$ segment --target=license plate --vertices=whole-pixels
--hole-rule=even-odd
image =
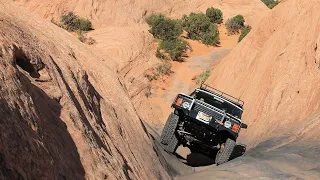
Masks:
[[[211,121],[212,117],[202,112],[198,112],[196,119],[201,120],[207,121]]]

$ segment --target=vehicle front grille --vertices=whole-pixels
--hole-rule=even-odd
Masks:
[[[211,116],[216,120],[222,120],[223,116],[223,114],[222,114],[216,110],[214,109],[212,109],[196,102],[193,107],[193,110],[200,111],[206,114]]]

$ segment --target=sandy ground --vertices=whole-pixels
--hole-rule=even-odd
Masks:
[[[212,69],[213,64],[230,53],[231,49],[237,45],[238,35],[228,36],[225,28],[223,25],[219,27],[221,43],[218,47],[207,46],[198,41],[191,40],[187,40],[190,44],[193,50],[193,51],[188,53],[189,58],[186,58],[184,62],[179,62],[175,61],[171,62],[172,64],[172,69],[173,73],[168,77],[164,77],[160,79],[153,83],[152,91],[152,95],[149,99],[150,103],[155,111],[161,118],[162,125],[166,122],[168,116],[172,110],[171,108],[171,104],[173,100],[178,93],[183,93],[187,94],[192,92],[198,85],[196,83],[195,78],[204,71]]]

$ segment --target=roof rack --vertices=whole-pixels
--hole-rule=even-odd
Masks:
[[[243,107],[244,103],[244,101],[240,100],[240,99],[225,93],[206,84],[201,84],[200,89],[205,90],[211,93],[227,99],[228,100],[242,107]]]

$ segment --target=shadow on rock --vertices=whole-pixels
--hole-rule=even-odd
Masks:
[[[185,161],[184,163],[189,166],[194,167],[208,166],[211,165],[215,164],[215,160],[217,152],[218,151],[213,151],[209,154],[211,154],[211,156],[208,154],[204,154],[196,151],[192,151],[186,158],[183,157],[179,154],[175,154],[177,158],[183,161]],[[229,161],[239,157],[243,155],[244,154],[246,150],[246,146],[242,145],[236,145],[230,157]]]
[[[229,160],[232,160],[241,156],[245,153],[246,149],[246,146],[244,145],[236,145],[231,155]]]
[[[214,160],[214,158],[200,153],[190,153],[187,157],[186,162],[187,160],[187,165],[194,167],[206,166],[211,165],[215,163]]]

